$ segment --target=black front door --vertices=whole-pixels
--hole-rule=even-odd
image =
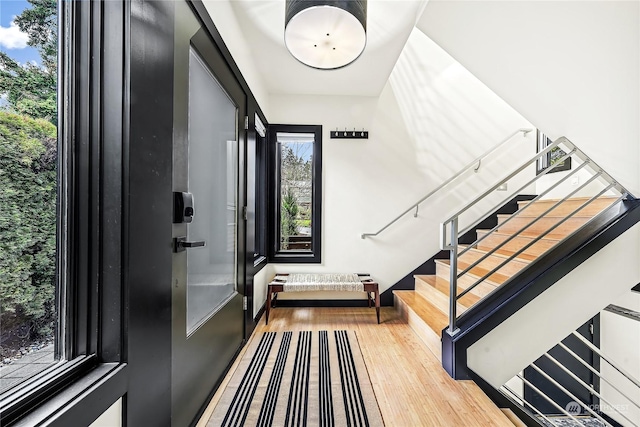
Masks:
[[[190,425],[223,375],[242,343],[244,322],[243,308],[244,280],[238,261],[244,262],[241,231],[245,226],[239,212],[242,198],[239,189],[239,157],[243,152],[245,137],[246,96],[210,37],[186,1],[175,3],[176,21],[175,26],[173,187],[176,213],[173,227],[174,249],[172,275],[172,425],[181,427]]]

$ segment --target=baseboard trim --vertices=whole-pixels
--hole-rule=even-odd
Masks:
[[[254,324],[257,325],[265,311],[266,307],[266,306],[264,303],[254,318]]]

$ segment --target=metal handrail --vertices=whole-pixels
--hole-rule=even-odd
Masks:
[[[548,213],[552,211],[560,205],[565,200],[560,200],[548,209],[512,235],[512,236],[498,245],[495,249],[499,249],[514,238],[520,233],[528,228]],[[523,208],[520,211],[525,211],[530,206],[532,206],[532,202],[536,201],[558,186],[573,174],[569,174],[555,184],[544,191]],[[511,216],[505,221],[497,225],[488,232],[482,237],[476,240],[471,246],[475,246],[485,239],[491,233],[502,227],[516,216]],[[588,181],[573,192],[575,193],[587,185],[592,181]],[[489,255],[495,251],[495,250],[478,260],[477,264],[483,260]],[[573,171],[576,172],[587,163],[584,163]],[[459,255],[463,254],[470,248],[466,248],[465,250],[461,251]],[[469,268],[459,275],[458,278],[468,270]],[[474,263],[472,267],[476,265],[476,263]]]
[[[521,212],[525,210],[533,204],[533,202],[537,201],[556,188],[588,164],[587,161],[575,168],[568,174],[538,195],[522,208],[517,210]],[[464,235],[478,224],[487,218],[501,206],[505,203],[505,199],[499,203],[501,204],[495,206],[478,220],[460,232],[460,235]],[[571,154],[575,152],[574,150],[561,158],[558,163],[546,169],[540,175],[545,174],[560,166],[560,162],[566,159]],[[512,198],[521,191],[532,184],[538,179],[539,175],[528,181],[526,185],[522,186],[507,199]],[[509,222],[514,217],[512,216],[508,218],[501,224],[496,225],[490,232]],[[484,238],[484,237],[477,240],[474,244],[480,243]],[[465,252],[463,251],[461,255]]]
[[[471,202],[451,216],[442,224],[446,224],[450,222],[455,218],[458,218],[469,209],[492,193],[504,184],[535,162],[542,156],[550,152],[559,145],[559,141],[555,141],[541,152],[530,158],[506,177],[501,180]]]
[[[544,356],[550,360],[582,386],[589,391],[590,394],[594,395],[603,401],[607,404],[612,405],[591,385],[586,383],[556,359],[548,353],[545,353]],[[631,402],[635,406],[640,409],[640,405],[634,401],[628,396],[612,385],[612,389],[613,388],[625,398]],[[602,380],[603,379],[598,373],[598,375]],[[605,381],[610,384],[606,379]]]
[[[501,387],[509,392],[515,399],[512,398],[512,400],[519,400],[523,403],[523,407],[529,406],[532,409],[542,418],[546,420],[551,425],[556,427],[559,426],[529,402],[525,400],[521,397],[513,390],[505,384]]]
[[[457,311],[457,301],[489,277],[565,222],[609,190],[614,189],[622,194],[621,198],[627,197],[634,198],[632,194],[616,181],[583,152],[565,137],[561,137],[534,156],[528,159],[506,177],[449,218],[440,224],[440,248],[450,250],[450,285],[449,326],[446,332],[452,335],[458,332],[456,327]],[[473,206],[485,198],[502,185],[526,169],[540,158],[548,154],[561,144],[570,152],[561,159],[574,155],[583,163],[533,200],[537,200],[583,168],[589,166],[593,171],[593,175],[584,183],[537,217],[479,259],[474,261],[459,274],[457,259],[469,250],[474,247],[491,233],[504,224],[500,224],[470,245],[458,252],[458,238],[471,228],[467,227],[463,232],[459,232],[459,217]],[[594,181],[600,177],[610,185],[593,197],[524,246],[464,290],[458,294],[457,280],[495,252],[554,209],[567,199]],[[550,170],[546,170],[539,174],[518,190],[519,191],[534,183]],[[475,226],[479,221],[488,217],[495,209],[493,209],[479,219],[471,227]],[[450,232],[449,240],[446,232]],[[506,222],[513,218],[508,218]]]
[[[578,212],[583,209],[603,194],[610,190],[612,187],[612,183],[610,185],[591,198],[558,222],[520,249],[515,252],[507,259],[473,284],[468,288],[457,296],[456,299],[460,298],[478,285],[488,277],[496,272],[536,243],[549,233],[554,230]],[[585,186],[591,182],[601,174],[594,175],[594,176],[583,185]],[[494,253],[494,251],[499,249],[506,240],[489,253]],[[518,234],[514,234],[509,240]]]
[[[576,214],[609,190],[613,184],[610,185],[581,205],[565,217],[535,238],[498,265],[459,295],[458,299],[491,275],[495,273],[507,264],[536,243]],[[489,256],[494,253],[516,237],[531,225],[539,220],[545,215],[557,207],[573,195],[599,177],[602,173],[598,173],[585,182],[582,186],[576,189],[565,198],[557,202],[549,209],[539,216],[533,221],[508,238],[486,254],[482,259],[486,259]],[[456,277],[459,278],[477,264],[475,262]]]
[[[565,409],[560,406],[543,392],[529,381],[522,376],[523,375],[518,374],[517,377],[525,384],[541,396],[557,409],[564,414],[575,421],[579,425],[581,425],[577,418],[576,418]],[[610,425],[612,424],[607,424]]]
[[[557,345],[564,350],[575,359],[600,379],[607,383],[607,384],[617,392],[629,400],[636,406],[640,409],[640,405],[634,401],[630,398],[610,381],[603,376],[583,359],[569,348],[561,342]]]
[[[625,377],[628,380],[633,383],[636,387],[640,388],[640,381],[634,377],[629,373],[605,356],[599,348],[595,346],[587,340],[582,336],[574,331],[573,334],[575,336],[585,345],[592,351],[595,353],[612,367]]]
[[[554,407],[561,413],[574,420],[578,426],[582,426],[581,419],[583,415],[589,415],[607,426],[613,425],[609,418],[604,417],[602,412],[577,397],[577,391],[569,389],[553,376],[548,368],[542,366],[538,360],[527,366],[534,370],[547,382],[582,408],[583,412],[580,418],[574,418],[579,415],[570,411],[568,407],[562,408],[558,402],[524,377],[522,371],[513,377],[520,380],[524,387],[527,387],[534,391]],[[584,380],[547,351],[542,355],[553,364],[549,367],[557,367],[577,384],[601,402],[611,408],[631,426],[638,427],[637,421],[632,420],[614,405],[609,399],[604,397],[601,391],[588,381]],[[605,382],[614,390],[635,407],[640,409],[640,403],[636,401],[617,387],[592,365],[579,356],[560,341],[556,346],[564,350],[599,379]],[[524,409],[531,408],[540,417],[552,425],[556,425],[551,418],[537,408],[522,395],[517,393],[505,383],[499,389],[505,396]],[[615,368],[619,372],[629,379],[640,389],[640,382],[636,380],[609,359],[602,351],[577,331],[573,331],[569,336],[573,335],[591,351]]]
[[[474,172],[478,172],[482,160],[504,145],[515,136],[521,132],[525,136],[534,129],[525,129],[523,128],[516,131],[468,164],[448,179],[439,185],[388,223],[376,232],[372,233],[362,233],[360,238],[364,239],[367,237],[375,237],[392,225],[405,215],[418,207],[419,205],[446,186],[458,178],[464,173],[474,167]],[[417,210],[414,216],[417,217]]]
[[[499,204],[495,205],[492,209],[488,210],[486,214],[465,228],[464,230],[460,231],[460,236],[465,234],[490,216],[499,208],[503,205],[505,201],[510,200],[543,176],[549,173],[559,167],[561,163],[575,153],[575,149],[569,152],[558,160],[557,163],[547,168],[539,174],[513,192],[507,197],[502,200]],[[587,163],[583,163],[579,167],[574,169],[560,181],[559,181],[532,200],[530,202],[536,201],[550,191],[555,188],[583,167],[587,165]],[[509,218],[506,222],[512,218]]]
[[[598,414],[595,411],[585,404],[577,397],[566,388],[556,381],[543,370],[538,367],[534,362],[529,366],[540,374],[555,386],[572,399],[582,407],[588,412],[606,425],[613,425],[608,422]]]

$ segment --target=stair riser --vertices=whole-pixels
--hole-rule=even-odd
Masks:
[[[434,275],[435,279],[435,283],[431,284],[423,281],[416,277],[415,285],[416,283],[416,289],[420,284],[431,286],[437,290],[440,293],[444,294],[448,302],[450,290],[449,280]],[[478,302],[481,298],[471,292],[460,299],[459,302],[462,307],[471,307]],[[458,294],[462,293],[465,289],[458,287]]]
[[[525,217],[517,216],[502,226],[498,227],[497,231],[503,233],[510,234],[514,234],[526,226],[524,233],[532,233],[536,235],[543,234],[563,219],[558,217],[545,217],[536,221],[534,224],[528,225],[536,218],[530,217]],[[568,219],[551,231],[552,235],[558,235],[565,236],[570,234],[581,227],[591,219],[587,217],[575,217]]]
[[[458,258],[458,268],[463,269],[470,265],[484,256],[487,252],[471,249]],[[513,259],[503,266],[498,271],[499,273],[510,276],[514,275],[528,265],[528,262],[518,259]],[[489,270],[491,270],[501,264],[507,259],[503,256],[491,254],[477,265],[480,267]]]
[[[586,216],[593,216],[611,205],[616,199],[604,198],[599,198],[578,212],[577,215]],[[560,205],[552,210],[549,214],[556,216],[564,217],[571,213],[589,199],[570,199],[565,201]],[[558,200],[544,200],[535,202],[529,207],[523,211],[526,215],[533,216],[538,216],[553,206]],[[519,209],[521,209],[530,202],[522,201],[518,203]]]
[[[441,340],[439,335],[434,331],[408,306],[401,299],[394,295],[394,305],[399,316],[402,319],[408,324],[436,357],[441,361]]]
[[[469,292],[481,298],[485,296],[491,292],[497,287],[492,284],[485,281],[479,284],[473,289]],[[436,262],[436,275],[441,278],[448,282],[450,275],[450,270],[449,265],[441,264]],[[477,278],[468,275],[464,275],[457,280],[457,284],[459,288],[465,289],[467,288],[476,282]]]
[[[543,238],[528,248],[523,252],[524,254],[536,257],[540,256],[544,252],[558,243],[559,241]],[[507,240],[510,236],[492,234],[481,242],[478,246],[479,249],[491,251],[501,243]],[[531,242],[533,238],[517,236],[501,247],[500,250],[515,252],[519,250]],[[481,237],[487,232],[478,231],[478,236]]]
[[[449,295],[441,292],[431,285],[421,280],[416,279],[415,284],[415,291],[427,299],[441,311],[448,316],[449,310]],[[457,314],[459,315],[464,312],[468,308],[458,302],[457,307]]]

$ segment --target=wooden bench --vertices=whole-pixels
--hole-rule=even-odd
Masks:
[[[266,324],[268,324],[269,319],[270,309],[275,307],[278,293],[285,292],[285,286],[289,277],[289,274],[277,274],[275,278],[268,284],[268,291],[265,311],[266,313]],[[368,306],[371,307],[372,299],[375,305],[378,325],[380,322],[380,298],[378,286],[378,283],[373,281],[368,274],[356,274],[361,283],[363,288],[363,291],[367,293]],[[305,289],[305,284],[295,286],[301,286],[302,289],[296,291],[317,290],[314,286],[309,286],[310,289]],[[331,291],[335,291],[335,289],[331,289]]]

